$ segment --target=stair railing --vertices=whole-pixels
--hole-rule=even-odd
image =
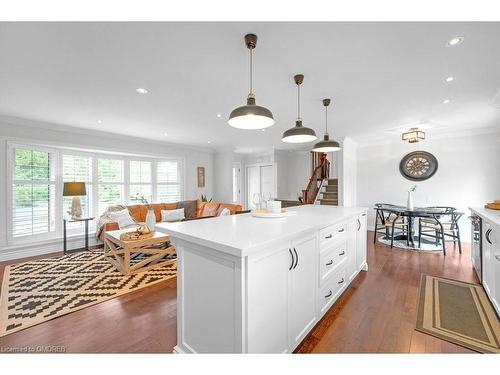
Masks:
[[[306,189],[302,190],[302,195],[298,200],[303,204],[314,204],[317,197],[321,186],[321,181],[329,177],[330,163],[327,159],[325,153],[321,153],[318,158],[318,156],[313,154],[313,169],[312,174],[307,185]]]

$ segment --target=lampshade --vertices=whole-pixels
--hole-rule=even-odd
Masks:
[[[282,136],[282,141],[286,143],[303,143],[313,141],[317,139],[317,137],[314,130],[310,128],[305,127],[302,125],[302,121],[298,120],[297,119],[295,127],[289,129],[284,132]]]
[[[294,76],[295,83],[297,86],[297,118],[296,123],[294,127],[286,130],[282,136],[282,142],[289,143],[304,143],[313,141],[317,139],[316,133],[313,129],[303,126],[301,117],[300,94],[300,88],[304,78],[304,74],[298,74]]]
[[[342,148],[340,148],[340,144],[336,141],[332,140],[329,139],[329,134],[325,134],[323,140],[319,142],[314,145],[313,152],[329,152],[338,151]]]
[[[230,114],[228,122],[229,125],[236,128],[251,130],[267,128],[274,125],[274,119],[271,111],[264,107],[255,104],[255,98],[251,97],[247,97],[247,105],[236,108]]]
[[[275,122],[271,111],[264,107],[256,105],[255,96],[253,89],[253,60],[252,55],[257,43],[257,36],[254,34],[247,34],[245,37],[245,43],[249,51],[250,70],[249,73],[249,93],[247,97],[247,104],[234,109],[230,114],[228,121],[228,123],[231,127],[250,130],[261,129],[267,128],[275,124]]]
[[[86,187],[85,182],[66,182],[64,183],[63,192],[63,196],[85,196],[86,194]]]

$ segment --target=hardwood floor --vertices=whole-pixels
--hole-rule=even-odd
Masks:
[[[469,350],[414,330],[420,275],[423,273],[471,282],[478,282],[470,262],[470,246],[463,243],[463,254],[459,255],[451,243],[446,258],[440,253],[424,253],[398,249],[379,244],[373,246],[373,233],[368,234],[368,254],[369,272],[363,272],[353,283],[297,349],[297,353],[461,353]],[[0,347],[6,348],[10,347],[65,346],[66,352],[87,353],[171,353],[176,341],[176,279],[171,279],[152,286],[55,319],[13,334],[0,338]],[[3,269],[7,263],[0,263],[0,276],[3,276]],[[8,263],[20,263],[19,259]]]

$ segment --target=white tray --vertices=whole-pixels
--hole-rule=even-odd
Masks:
[[[262,218],[281,218],[289,216],[293,214],[292,211],[283,211],[279,213],[268,212],[256,211],[251,211],[251,215],[255,217]]]

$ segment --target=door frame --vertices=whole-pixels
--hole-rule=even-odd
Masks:
[[[242,198],[241,200],[242,192],[242,165],[241,161],[237,161],[239,162],[233,162],[232,165],[232,169],[237,168],[238,168],[237,176],[238,184],[237,183],[238,191],[238,198],[236,202],[231,202],[233,203],[242,204]],[[232,196],[234,195],[234,191],[232,191]],[[234,185],[234,180],[233,183]]]

